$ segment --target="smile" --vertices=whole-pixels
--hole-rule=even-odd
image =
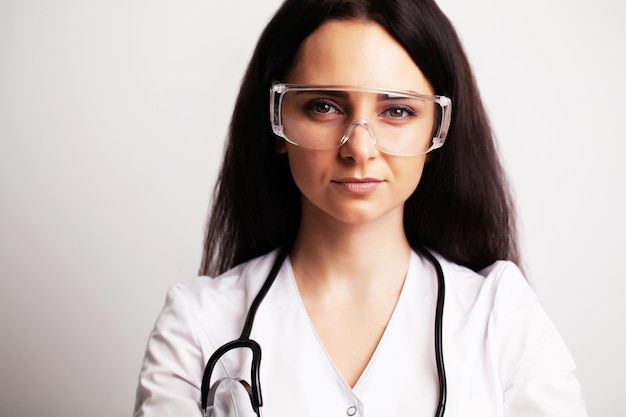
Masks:
[[[371,191],[378,187],[383,181],[377,179],[369,178],[358,179],[356,178],[347,178],[345,179],[335,180],[331,181],[342,189],[349,192],[356,193],[366,193]]]

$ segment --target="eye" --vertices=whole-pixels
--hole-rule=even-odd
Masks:
[[[402,119],[408,117],[415,116],[418,114],[414,110],[408,107],[404,106],[393,106],[386,109],[382,114],[390,117],[393,119]]]
[[[306,110],[314,113],[321,114],[339,113],[339,110],[334,105],[327,101],[322,99],[317,100],[313,100],[309,102],[304,106]]]

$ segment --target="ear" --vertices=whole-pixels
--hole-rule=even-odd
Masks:
[[[276,137],[274,137],[274,148],[277,153],[281,154],[285,154],[287,151],[287,146],[285,141],[280,138]]]

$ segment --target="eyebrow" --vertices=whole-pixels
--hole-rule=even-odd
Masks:
[[[312,90],[308,90],[296,91],[297,96],[298,95],[314,95],[321,94],[330,96],[343,98],[348,96],[347,92],[343,91],[319,89],[310,89]]]
[[[349,91],[337,90],[327,90],[323,89],[316,90],[310,90],[296,91],[296,95],[312,95],[321,94],[327,96],[335,97],[344,99],[349,98]],[[406,95],[394,94],[386,94],[376,93],[377,101],[390,100],[415,99],[417,98]]]

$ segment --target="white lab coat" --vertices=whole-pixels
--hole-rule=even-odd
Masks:
[[[438,392],[434,355],[434,317],[437,283],[435,271],[428,261],[413,252],[408,273],[398,302],[378,347],[356,385],[351,389],[336,370],[316,335],[299,295],[289,259],[285,261],[272,287],[257,312],[251,335],[262,347],[261,384],[264,403],[262,412],[265,417],[344,417],[434,416]],[[587,416],[571,356],[558,333],[542,309],[535,295],[515,265],[501,260],[478,274],[438,257],[445,275],[446,291],[443,331],[444,360],[447,374],[448,396],[445,417],[456,417],[583,417]],[[276,251],[243,264],[216,278],[201,277],[176,285],[169,291],[165,305],[150,337],[139,380],[135,416],[200,416],[200,386],[205,364],[216,348],[240,335],[248,308],[272,267]],[[241,351],[227,356],[216,367],[213,380],[226,375],[250,380],[250,361],[248,355]]]

